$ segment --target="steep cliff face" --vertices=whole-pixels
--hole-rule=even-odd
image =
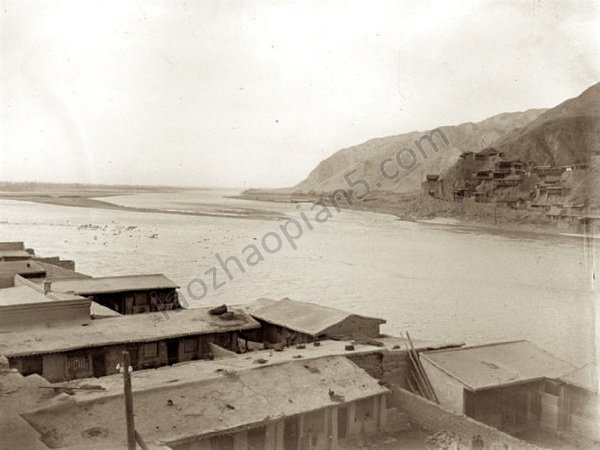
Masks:
[[[560,165],[590,162],[590,156],[593,149],[600,150],[600,83],[596,83],[577,97],[568,100],[546,111],[522,129],[512,131],[493,144],[494,148],[504,152],[506,158],[523,160],[525,162],[533,161],[538,164]]]
[[[309,174],[307,178],[291,190],[299,192],[330,192],[338,188],[349,188],[343,175],[355,170],[351,178],[355,180],[366,180],[373,189],[396,192],[407,192],[420,189],[420,184],[427,173],[441,173],[455,164],[460,154],[465,151],[480,151],[515,129],[522,129],[540,116],[546,110],[529,110],[524,112],[508,113],[499,114],[477,123],[466,123],[455,126],[442,126],[434,131],[419,132],[415,131],[399,135],[373,139],[361,144],[340,150],[322,162]],[[381,169],[383,161],[388,174],[397,176],[387,178],[382,176]],[[399,165],[396,155],[401,152]]]

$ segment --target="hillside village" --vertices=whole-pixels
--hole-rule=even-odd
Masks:
[[[422,184],[423,194],[438,199],[454,202],[486,203],[514,209],[536,210],[555,221],[560,227],[570,229],[577,232],[583,232],[589,228],[597,228],[600,218],[598,211],[599,205],[593,202],[589,190],[584,188],[597,181],[600,165],[600,151],[591,152],[590,162],[584,162],[559,166],[553,166],[549,164],[539,165],[532,161],[526,162],[519,160],[506,159],[504,153],[492,147],[479,152],[464,152],[460,154],[460,159],[448,177],[443,174],[428,174]]]
[[[559,231],[583,234],[597,228],[600,217],[600,168],[598,164],[600,148],[600,83],[596,83],[577,96],[551,108],[499,114],[478,122],[435,128],[447,138],[438,143],[439,149],[428,150],[428,158],[421,159],[413,169],[398,172],[392,183],[386,183],[380,169],[380,161],[393,160],[399,149],[411,146],[429,136],[428,132],[413,132],[373,139],[352,147],[341,149],[319,163],[303,181],[292,187],[275,190],[248,189],[241,198],[278,201],[326,201],[330,194],[339,190],[348,191],[348,184],[344,176],[352,171],[353,179],[365,181],[370,187],[383,186],[378,190],[373,189],[367,198],[348,206],[355,209],[394,214],[404,219],[452,218],[474,224],[495,225],[497,216],[502,225],[539,227],[549,232],[548,224]]]

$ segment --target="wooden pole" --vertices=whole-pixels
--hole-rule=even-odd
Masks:
[[[136,450],[136,437],[134,421],[133,401],[131,379],[129,370],[130,366],[130,354],[125,350],[122,354],[122,364],[124,387],[125,410],[127,431],[127,440],[128,450]]]
[[[423,379],[423,381],[430,395],[430,400],[434,401],[439,404],[439,400],[423,366],[422,365],[418,354],[415,349],[409,334],[408,332],[406,333],[411,349],[414,353],[415,358],[417,362],[417,369],[420,373]]]
[[[415,349],[409,334],[408,331],[406,334],[408,339],[413,357],[415,361],[416,368],[421,378],[422,382],[425,387],[425,391],[427,392],[427,398],[432,401],[437,401],[435,394],[424,369],[421,364],[419,356]]]

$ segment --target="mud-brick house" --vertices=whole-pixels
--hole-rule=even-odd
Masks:
[[[146,274],[140,275],[67,279],[61,279],[52,282],[51,287],[52,292],[72,293],[90,298],[97,303],[125,315],[159,311],[171,310],[180,308],[177,292],[178,285],[162,274]]]
[[[346,440],[382,432],[386,423],[387,398],[389,391],[356,365],[343,356],[330,356],[307,361],[298,361],[262,366],[236,358],[235,365],[221,364],[217,361],[188,364],[160,370],[132,372],[132,381],[136,429],[150,447],[163,445],[173,450],[224,450],[241,449],[264,450],[334,450]],[[23,414],[24,418],[41,433],[42,441],[55,447],[86,448],[93,444],[103,448],[126,448],[126,427],[122,412],[123,406],[122,377],[118,375],[84,382],[102,386],[105,390],[91,391],[75,390],[73,395],[61,402],[50,403],[47,407]]]
[[[14,330],[8,328],[0,341],[0,354],[7,357],[11,365],[25,375],[36,373],[53,382],[104,375],[115,373],[123,351],[130,351],[133,370],[158,367],[196,359],[208,359],[212,357],[211,347],[234,352],[239,351],[239,342],[245,331],[259,329],[260,325],[248,315],[233,311],[228,315],[214,316],[206,309],[190,309],[123,316],[89,321],[82,324],[74,323]]]
[[[435,198],[443,198],[444,196],[443,180],[441,179],[439,174],[427,174],[425,180],[422,184],[422,189],[425,194]]]
[[[500,172],[518,174],[524,173],[525,169],[527,166],[523,161],[517,160],[500,160],[495,163],[495,171]]]
[[[33,251],[25,248],[24,242],[0,242],[0,261],[16,261],[27,260],[31,258],[33,254]]]
[[[559,359],[540,349],[530,342],[523,340],[426,352],[420,353],[421,362],[442,406],[444,406],[457,413],[463,414],[513,435],[522,433],[543,431],[556,432],[559,418],[558,398],[555,394],[553,379],[574,369],[573,365]]]
[[[44,327],[59,324],[74,324],[78,326],[89,324],[91,317],[91,303],[89,299],[74,295],[49,296],[27,285],[19,285],[0,289],[0,336],[2,341],[14,331],[28,329],[35,327]]]
[[[327,338],[347,339],[376,338],[380,336],[380,325],[387,321],[381,319],[364,316],[313,303],[292,300],[287,297],[278,301],[263,299],[265,306],[251,312],[252,316],[262,324],[262,340],[266,345],[280,343],[289,346]]]
[[[559,424],[562,431],[567,434],[585,438],[596,442],[600,441],[600,389],[600,383],[599,379],[600,367],[596,362],[584,365],[560,377],[554,393],[558,396],[559,402],[564,408],[563,422]]]

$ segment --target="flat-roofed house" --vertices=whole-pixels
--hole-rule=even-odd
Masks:
[[[69,324],[14,330],[3,333],[0,342],[0,354],[8,358],[11,365],[25,375],[36,373],[51,381],[60,381],[115,373],[122,351],[130,351],[132,364],[135,370],[158,367],[196,359],[207,359],[211,357],[211,346],[233,352],[239,351],[238,341],[245,330],[260,329],[260,324],[246,314],[234,311],[225,316],[211,316],[208,308],[198,309],[183,309],[174,311],[132,315],[89,321],[84,324]]]
[[[550,380],[575,368],[572,364],[561,360],[544,351],[527,341],[522,340],[419,353],[420,359],[441,404],[457,413],[461,413],[506,432],[513,434],[539,429],[556,430],[558,418],[558,398],[548,393],[552,384]]]
[[[68,279],[59,279],[52,282],[51,287],[52,292],[73,293],[87,297],[99,304],[125,315],[159,311],[171,310],[180,308],[177,293],[178,285],[162,274],[146,274],[138,275]]]
[[[382,432],[386,421],[386,398],[389,391],[363,370],[343,356],[330,356],[307,361],[297,361],[259,367],[250,360],[240,366],[230,366],[217,361],[187,364],[170,368],[132,373],[132,380],[136,429],[150,446],[165,445],[174,450],[215,450],[248,449],[264,450],[297,449],[330,450],[349,439]],[[123,398],[122,377],[118,375],[92,381],[106,390],[75,390],[74,395],[41,409],[23,414],[23,418],[42,433],[41,439],[55,447],[86,448],[92,444],[104,448],[126,448],[126,426],[123,417]]]
[[[37,290],[26,285],[21,285],[0,289],[0,332],[3,336],[13,330],[22,330],[29,327],[54,325],[63,323],[82,325],[90,322],[90,300],[79,296],[73,295],[48,296]]]
[[[30,259],[32,256],[32,252],[28,251],[25,247],[23,242],[0,242],[0,261],[17,261]]]
[[[251,312],[252,316],[260,322],[263,327],[263,341],[268,344],[282,343],[286,346],[309,342],[327,337],[332,338],[375,338],[380,336],[380,325],[386,323],[383,319],[368,317],[313,303],[292,300],[285,298],[267,305],[261,308]]]

